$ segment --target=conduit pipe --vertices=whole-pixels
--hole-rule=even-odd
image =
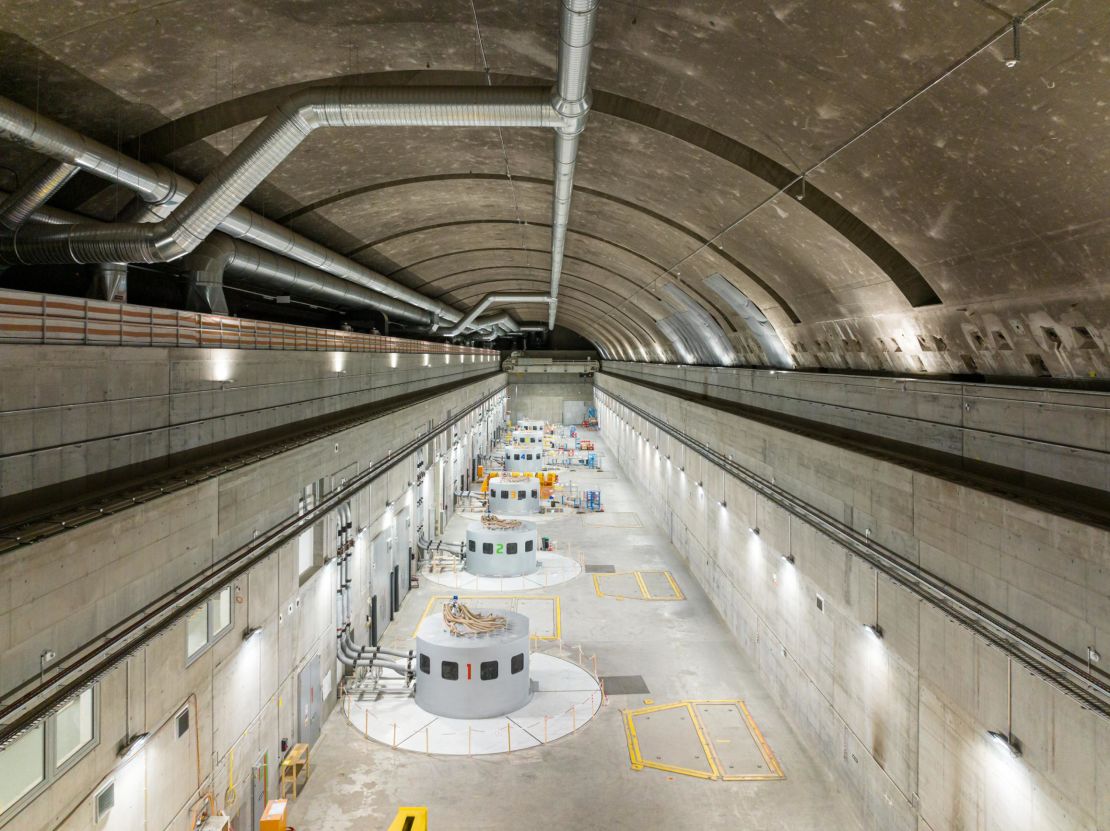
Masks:
[[[579,137],[584,128],[591,103],[588,76],[598,0],[562,0],[557,82],[552,98],[552,107],[567,120],[565,125],[556,128],[554,149],[553,196],[551,231],[551,280],[549,293],[552,299],[548,313],[548,329],[554,329],[557,307],[557,302],[571,203]]]
[[[296,92],[259,125],[159,223],[86,224],[46,230],[36,228],[18,233],[4,246],[21,263],[128,261],[132,262],[168,262],[190,253],[314,130],[324,127],[418,126],[461,127],[560,127],[564,122],[540,87],[369,87],[319,87]],[[54,157],[72,164],[89,157],[89,143],[82,136],[72,152],[75,133],[44,134],[32,112],[6,101],[0,107],[0,135],[36,148],[44,146],[55,151]],[[93,158],[90,163],[99,171],[101,161]]]
[[[505,313],[479,321],[479,315],[492,305],[496,303],[553,303],[553,298],[545,294],[527,293],[516,294],[502,293],[492,293],[486,295],[468,312],[466,316],[451,328],[443,331],[443,335],[448,338],[457,336],[469,328],[481,328],[496,323],[500,325],[506,324],[518,331],[519,327],[509,315]]]

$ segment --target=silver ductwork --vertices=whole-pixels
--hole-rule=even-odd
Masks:
[[[556,128],[554,149],[550,295],[552,299],[548,314],[548,329],[554,329],[557,307],[557,302],[573,188],[579,137],[585,126],[591,101],[588,79],[598,0],[562,0],[557,82],[552,98],[552,107],[569,122]]]
[[[445,337],[455,337],[470,328],[483,328],[496,324],[501,325],[505,324],[509,325],[518,331],[519,327],[507,313],[479,320],[479,316],[494,303],[552,303],[552,298],[545,294],[527,293],[516,294],[504,293],[492,293],[485,296],[468,312],[466,316],[452,327],[442,332]]]
[[[17,190],[6,197],[0,205],[0,225],[10,229],[15,229],[22,225],[72,178],[79,168],[71,164],[48,159]]]
[[[190,274],[203,274],[205,283],[226,282],[230,285],[245,285],[284,295],[296,295],[343,307],[356,308],[370,307],[385,313],[392,319],[428,326],[433,318],[432,314],[299,263],[217,233],[212,235],[184,260]]]
[[[128,266],[126,263],[102,263],[94,266],[91,294],[98,299],[116,302],[126,302]]]
[[[236,147],[165,219],[157,223],[85,224],[47,229],[16,230],[5,252],[23,264],[66,262],[167,262],[182,257],[201,243],[272,171],[316,129],[326,127],[417,126],[468,127],[558,127],[564,123],[541,90],[534,87],[416,88],[312,88],[293,95]],[[0,121],[0,133],[30,142],[34,135],[33,125],[21,135],[7,121]]]
[[[128,222],[109,224],[83,223],[51,228],[31,227],[0,237],[0,262],[33,264],[52,262],[162,262],[179,258],[195,248],[216,228],[319,270],[416,307],[452,323],[463,315],[448,305],[420,294],[242,207],[239,203],[311,132],[320,127],[375,126],[459,126],[548,127],[556,130],[555,151],[551,297],[557,297],[578,142],[589,109],[588,70],[598,0],[564,0],[561,15],[558,81],[550,93],[535,87],[420,88],[310,88],[294,95],[258,126],[200,185],[134,159],[9,100],[0,97],[0,136],[27,146],[54,159],[134,190],[148,204],[128,213]],[[555,304],[549,310],[549,328],[554,326]]]

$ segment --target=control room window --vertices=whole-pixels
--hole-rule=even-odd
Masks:
[[[0,816],[44,780],[45,758],[45,724],[40,724],[0,752]]]
[[[458,680],[458,662],[444,661],[441,664],[441,677],[446,680]]]
[[[534,546],[534,540],[525,540],[525,552],[529,552],[533,550]]]
[[[478,547],[474,540],[470,540],[468,541],[468,545],[470,548],[471,552],[472,552],[476,551]]]
[[[524,670],[524,653],[512,656],[510,666],[511,674],[516,674]]]
[[[484,554],[493,554],[493,543],[483,543],[483,547],[482,552]]]
[[[48,788],[55,781],[90,752],[98,744],[97,693],[95,686],[79,693],[67,702],[55,713],[15,740],[0,753],[0,825],[4,824],[11,813],[16,812]]]
[[[506,553],[510,555],[516,554],[518,549],[518,544],[514,542],[506,543]]]
[[[430,674],[430,660],[429,656],[425,654],[421,654],[419,657],[419,668],[422,673],[426,674]]]
[[[194,609],[186,618],[186,659],[188,663],[198,656],[230,629],[232,624],[231,587],[227,586],[211,596],[207,602]]]
[[[62,766],[93,741],[94,731],[93,689],[86,690],[62,707],[54,718],[54,741],[55,751],[54,764],[55,768]]]
[[[498,661],[487,661],[480,664],[480,680],[495,680],[498,676]]]

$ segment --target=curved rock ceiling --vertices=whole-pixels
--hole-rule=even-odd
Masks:
[[[745,318],[704,281],[719,273],[761,309],[799,367],[1110,378],[1110,5],[1104,0],[902,2],[898,0],[671,0],[658,2],[601,0],[591,73],[595,107],[580,147],[558,322],[591,340],[611,358],[683,361],[683,347],[669,336],[684,308],[674,297],[691,297],[740,363],[767,362]],[[412,0],[401,2],[270,0],[88,0],[82,3],[0,0],[0,92],[108,143],[200,178],[290,91],[304,84],[550,84],[554,75],[559,5],[551,0]],[[489,291],[547,289],[552,141],[547,131],[405,129],[318,132],[283,163],[249,201],[251,207],[429,295],[467,309]],[[108,217],[124,196],[80,176],[58,198],[58,204]],[[18,182],[37,161],[23,148],[0,143],[0,178]],[[1009,69],[1011,17],[1032,13],[1022,26],[1022,61]],[[510,308],[521,321],[540,321],[542,306]]]

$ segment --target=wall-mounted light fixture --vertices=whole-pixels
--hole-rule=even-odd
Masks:
[[[718,505],[723,509],[727,509],[727,501],[726,501],[722,499],[718,501]]]
[[[1005,733],[993,730],[987,731],[988,736],[998,745],[1005,748],[1014,758],[1022,756],[1022,747],[1020,741],[1015,737],[1013,732],[1012,685],[1013,676],[1012,671],[1013,662],[1011,657],[1007,664],[1007,728]]]
[[[780,555],[781,559],[785,562],[791,565],[795,565],[796,558],[794,554],[790,553],[785,553]]]
[[[149,732],[144,732],[124,739],[120,744],[117,750],[117,754],[118,758],[125,760],[131,757],[141,749],[150,736]]]
[[[262,631],[262,627],[258,626],[249,627],[244,630],[242,637],[243,641],[246,642],[251,640]]]
[[[884,632],[881,626],[877,624],[863,624],[863,628],[867,631],[877,640],[882,640],[884,636]]]
[[[760,529],[756,526],[751,526],[753,527],[749,527],[749,530],[753,535],[758,536],[760,535]]]

